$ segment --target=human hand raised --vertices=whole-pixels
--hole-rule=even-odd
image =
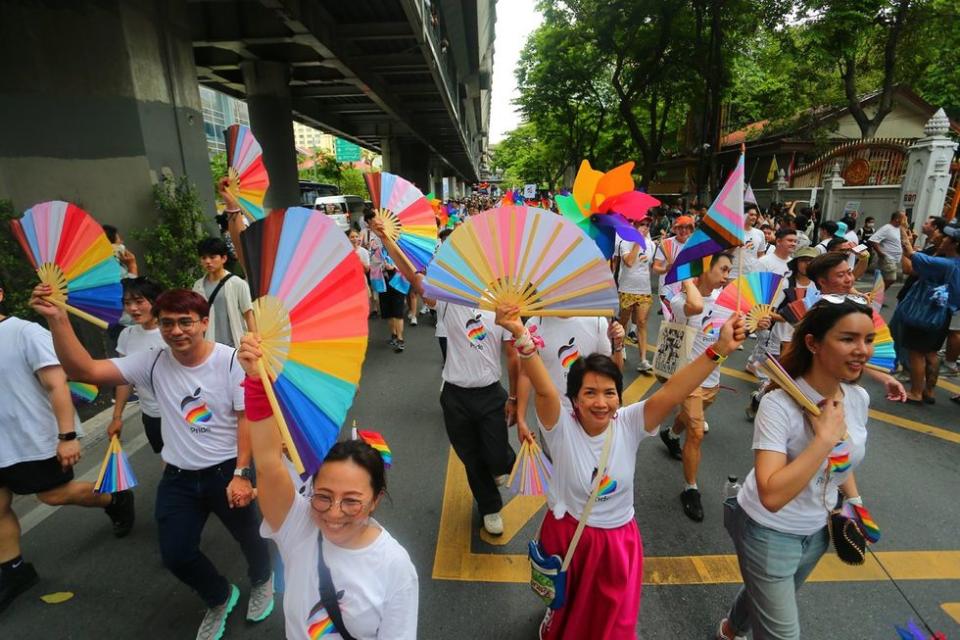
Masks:
[[[846,427],[844,406],[841,401],[834,399],[826,399],[820,403],[820,416],[815,416],[808,413],[806,416],[814,431],[815,436],[833,446],[838,442],[844,439],[847,431]]]
[[[746,338],[747,333],[745,320],[739,312],[734,312],[721,327],[719,337],[714,346],[714,350],[722,356],[727,356],[739,347]]]
[[[50,301],[49,298],[53,293],[53,289],[49,284],[40,283],[33,289],[30,300],[30,306],[39,314],[50,320],[64,318],[66,315],[66,310]]]
[[[237,353],[237,357],[238,361],[245,372],[250,378],[258,379],[260,376],[259,365],[259,361],[263,354],[260,345],[261,339],[252,333],[248,333],[241,338],[241,343]]]
[[[516,338],[521,336],[525,328],[519,316],[519,308],[515,305],[499,305],[496,311],[496,324],[508,330]]]

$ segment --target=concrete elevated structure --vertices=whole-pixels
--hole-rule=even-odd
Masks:
[[[127,229],[148,224],[152,217],[151,188],[163,174],[188,175],[212,213],[213,200],[198,90],[198,82],[247,101],[252,127],[262,145],[273,183],[266,204],[279,207],[297,203],[296,166],[291,120],[306,123],[382,153],[385,169],[404,175],[426,191],[439,191],[443,176],[465,183],[478,181],[487,146],[496,0],[365,0],[358,2],[287,0],[81,0],[69,3],[39,3],[29,0],[6,0],[0,4],[0,198],[10,198],[19,210],[41,200],[68,199],[86,207],[100,220]]]

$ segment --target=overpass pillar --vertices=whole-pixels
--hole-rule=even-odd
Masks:
[[[263,151],[264,164],[270,176],[270,185],[265,198],[266,208],[278,208],[300,204],[299,180],[293,128],[292,100],[289,86],[290,70],[286,63],[267,61],[247,61],[240,63],[247,94],[247,104],[252,130]]]
[[[394,137],[388,137],[381,142],[381,152],[383,159],[383,167],[385,171],[399,175],[414,184],[425,194],[429,193],[433,184],[431,168],[431,152],[426,146],[418,142]]]
[[[155,223],[152,188],[163,175],[187,175],[197,189],[213,230],[214,197],[185,0],[105,0],[75,3],[0,2],[0,199],[9,199],[19,212],[38,202],[56,199],[71,201],[88,210],[99,222],[117,225],[136,253],[141,251],[131,232]]]

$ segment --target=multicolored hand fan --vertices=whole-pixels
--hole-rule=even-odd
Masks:
[[[264,218],[266,214],[263,206],[265,195],[270,183],[262,157],[262,148],[248,127],[240,124],[233,124],[224,131],[228,169],[228,181],[227,190],[238,202],[244,214],[250,222]]]
[[[98,477],[93,489],[95,493],[114,493],[131,489],[136,486],[138,482],[127,457],[123,451],[117,436],[113,436],[100,469]]]
[[[378,173],[364,174],[377,217],[383,222],[386,233],[393,239],[418,272],[425,269],[433,256],[438,233],[434,211],[430,203],[416,186],[399,176],[389,173]]]
[[[68,381],[68,385],[74,404],[86,404],[94,401],[99,394],[99,390],[96,385],[73,381]]]
[[[772,316],[776,310],[772,303],[776,300],[785,280],[782,276],[771,272],[752,272],[739,277],[725,287],[721,292],[716,301],[716,306],[734,311],[740,311],[745,317],[747,328],[751,331],[756,331],[758,322],[763,318]]]
[[[276,211],[246,229],[240,236],[249,265],[248,277],[264,355],[260,362],[264,385],[292,461],[300,474],[313,474],[335,441],[355,395],[367,346],[369,305],[363,268],[350,242],[331,219],[300,206]]]
[[[906,628],[895,625],[895,628],[898,633],[900,640],[947,640],[945,635],[941,632],[934,632],[925,624],[928,631],[933,635],[927,635],[911,618]]]
[[[879,313],[882,307],[885,297],[885,285],[882,276],[882,272],[878,269],[875,274],[874,283],[871,290],[867,295],[868,298],[875,311]]]
[[[426,297],[493,311],[501,304],[518,306],[522,316],[612,316],[618,306],[616,286],[607,262],[594,244],[571,222],[546,210],[527,207],[500,207],[471,217],[451,234],[428,267],[425,282]]]
[[[118,321],[123,311],[122,303],[121,268],[114,255],[114,249],[100,225],[86,212],[75,205],[61,201],[51,201],[38,204],[26,211],[21,219],[11,221],[12,230],[42,282],[51,286],[54,291],[46,300],[103,329]]]
[[[516,494],[527,496],[538,496],[546,494],[553,470],[551,464],[537,443],[524,440],[514,466],[509,477],[508,484],[511,490]]]

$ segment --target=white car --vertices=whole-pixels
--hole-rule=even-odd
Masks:
[[[347,233],[351,227],[351,220],[350,213],[345,196],[339,195],[337,196],[325,196],[316,198],[314,204],[314,210],[323,212],[335,222],[340,229]]]

